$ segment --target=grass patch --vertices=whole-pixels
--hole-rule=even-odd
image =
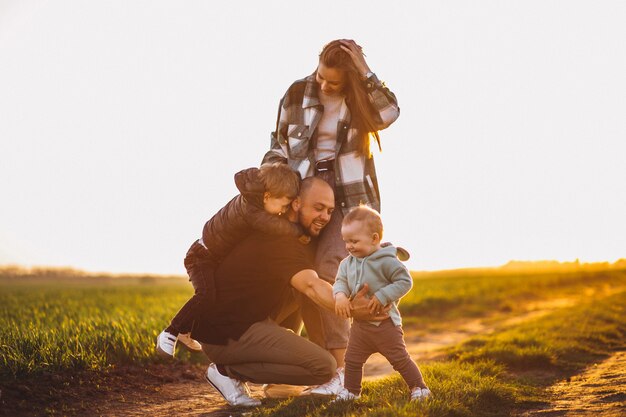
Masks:
[[[397,376],[365,384],[362,398],[354,403],[340,404],[317,398],[294,398],[281,401],[265,399],[263,408],[249,411],[256,416],[500,416],[543,400],[543,388],[561,377],[570,375],[617,349],[626,347],[626,292],[594,301],[589,295],[589,302],[565,309],[492,335],[477,337],[450,350],[446,361],[419,365],[435,397],[423,403],[410,403],[405,383]],[[154,338],[193,292],[192,287],[184,280],[143,278],[94,280],[75,275],[70,281],[56,283],[48,279],[0,279],[0,382],[21,381],[54,371],[103,370],[114,364],[143,364],[160,361],[154,353]],[[527,300],[544,300],[575,295],[579,298],[582,291],[598,294],[615,292],[626,285],[626,273],[623,269],[598,272],[580,271],[563,273],[472,275],[416,278],[413,290],[400,304],[406,323],[447,326],[446,320],[489,315],[496,311],[515,312]],[[206,357],[181,351],[176,355],[184,361],[204,362]]]
[[[479,270],[473,273],[452,271],[448,273],[418,274],[414,275],[414,286],[411,292],[402,298],[399,308],[405,319],[405,326],[413,323],[418,325],[436,320],[448,320],[457,318],[480,317],[497,312],[509,313],[518,311],[525,301],[545,300],[560,297],[577,297],[583,292],[605,291],[626,286],[626,270],[615,269],[603,271],[590,271],[584,270],[564,272],[555,271],[538,273]]]
[[[451,350],[450,358],[466,362],[490,360],[502,365],[511,370],[523,370],[544,369],[552,367],[564,372],[573,371],[618,349],[626,347],[626,291],[600,301],[590,302],[575,307],[557,311],[541,319],[525,323],[489,337],[477,337]]]
[[[267,400],[263,408],[252,411],[250,416],[282,416],[286,417],[305,416],[317,417],[326,416],[426,416],[451,417],[502,416],[538,405],[546,400],[545,388],[560,379],[572,375],[587,366],[606,357],[614,350],[626,348],[626,291],[610,297],[563,310],[500,333],[475,338],[451,350],[447,360],[419,366],[433,394],[433,398],[421,403],[408,402],[408,388],[398,375],[365,385],[361,399],[350,403],[332,403],[328,400],[296,398],[283,401]]]
[[[17,378],[45,371],[74,370],[99,370],[111,364],[138,363],[158,360],[154,353],[154,341],[159,331],[166,326],[172,316],[193,292],[190,285],[182,281],[176,283],[157,285],[100,285],[96,283],[62,286],[50,284],[15,284],[3,285],[0,294],[0,379]],[[190,359],[190,354],[181,351],[182,358]]]
[[[28,273],[18,270],[0,269],[0,379],[17,378],[44,371],[65,370],[99,370],[112,364],[139,363],[155,360],[153,345],[155,337],[193,292],[190,284],[184,279],[144,276],[117,277],[111,276],[89,276],[74,270],[35,270]],[[403,298],[400,307],[403,313],[406,329],[416,324],[425,329],[435,326],[446,326],[446,321],[458,318],[485,316],[497,311],[512,311],[523,304],[520,300],[529,298],[542,299],[588,290],[614,288],[626,285],[626,270],[547,272],[537,274],[485,271],[472,274],[451,272],[447,274],[438,273],[424,278],[416,278],[413,290]],[[501,362],[522,363],[519,358],[523,357],[534,363],[551,363],[554,359],[540,348],[526,347],[522,356],[502,345]],[[203,360],[182,350],[179,356],[185,360]],[[602,343],[602,339],[589,333],[590,342]]]
[[[517,388],[501,380],[499,376],[502,372],[502,367],[491,362],[478,362],[470,363],[451,362],[447,363],[433,363],[422,367],[422,371],[433,393],[433,398],[423,402],[409,402],[409,392],[403,380],[397,375],[374,382],[365,383],[361,398],[355,402],[341,403],[333,403],[330,399],[294,398],[282,401],[272,400],[265,401],[264,407],[252,412],[251,416],[282,416],[286,417],[303,416],[319,417],[328,416],[461,416],[499,416],[503,408],[516,401]]]

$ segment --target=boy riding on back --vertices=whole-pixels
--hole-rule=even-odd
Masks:
[[[301,227],[281,216],[287,211],[292,200],[299,194],[300,176],[285,163],[263,164],[260,168],[251,168],[241,171],[235,175],[235,183],[240,192],[211,218],[204,226],[201,238],[193,243],[187,253],[184,263],[195,293],[180,310],[172,320],[169,326],[158,335],[156,343],[157,352],[173,357],[177,339],[193,350],[201,350],[200,344],[189,336],[193,326],[193,321],[198,312],[209,307],[215,296],[214,271],[221,261],[237,243],[254,231],[283,235],[301,236],[302,232]]]

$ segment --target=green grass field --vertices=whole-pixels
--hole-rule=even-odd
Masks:
[[[449,319],[457,317],[479,317],[496,312],[515,312],[526,302],[551,299],[576,295],[583,291],[597,290],[626,284],[626,273],[621,270],[604,270],[582,269],[578,271],[526,271],[510,272],[505,269],[485,270],[478,269],[414,274],[414,289],[403,298],[400,307],[403,316],[410,320],[418,320],[423,316],[425,322],[432,321],[433,316],[439,319]]]
[[[531,272],[498,270],[450,271],[446,273],[415,274],[414,289],[400,302],[406,328],[437,329],[464,318],[489,317],[495,314],[513,315],[529,302],[574,297],[578,300],[574,305],[545,316],[487,335],[478,336],[450,349],[443,360],[419,365],[435,397],[420,405],[407,402],[407,391],[398,375],[365,384],[362,399],[352,404],[330,404],[328,400],[299,398],[281,401],[266,400],[263,407],[253,411],[251,415],[372,416],[472,416],[505,415],[510,411],[527,407],[545,399],[545,387],[564,375],[572,374],[615,350],[626,348],[626,270],[615,268],[581,268],[580,270]],[[111,366],[146,365],[162,362],[155,356],[153,344],[157,334],[192,293],[191,285],[184,279],[144,277],[91,277],[73,273],[63,275],[39,271],[26,276],[0,271],[0,383],[6,385],[34,378],[41,373],[84,371],[99,373]],[[187,354],[180,355],[181,361],[202,362],[203,356]]]
[[[126,284],[122,278],[119,283],[84,282],[58,285],[46,282],[4,283],[0,296],[0,345],[2,349],[0,360],[2,378],[18,378],[44,371],[89,369],[94,370],[102,369],[111,364],[142,363],[156,360],[154,353],[154,340],[173,315],[192,293],[191,286],[183,280],[142,284]]]

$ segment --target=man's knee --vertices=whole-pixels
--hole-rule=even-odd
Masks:
[[[328,352],[324,351],[317,360],[315,365],[312,370],[312,375],[314,380],[310,384],[322,384],[329,381],[336,374],[337,364],[335,358]]]

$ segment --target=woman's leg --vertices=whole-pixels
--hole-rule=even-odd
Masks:
[[[307,332],[311,340],[330,351],[338,362],[339,367],[343,367],[343,360],[348,340],[350,324],[348,320],[340,317],[314,304],[311,300],[303,299],[302,308],[302,314]],[[318,240],[318,245],[315,258],[315,269],[319,277],[333,285],[339,264],[348,254],[341,236],[341,225],[343,218],[341,209],[337,208],[332,214],[331,219],[322,232]],[[325,171],[330,174],[332,179],[332,171]]]

